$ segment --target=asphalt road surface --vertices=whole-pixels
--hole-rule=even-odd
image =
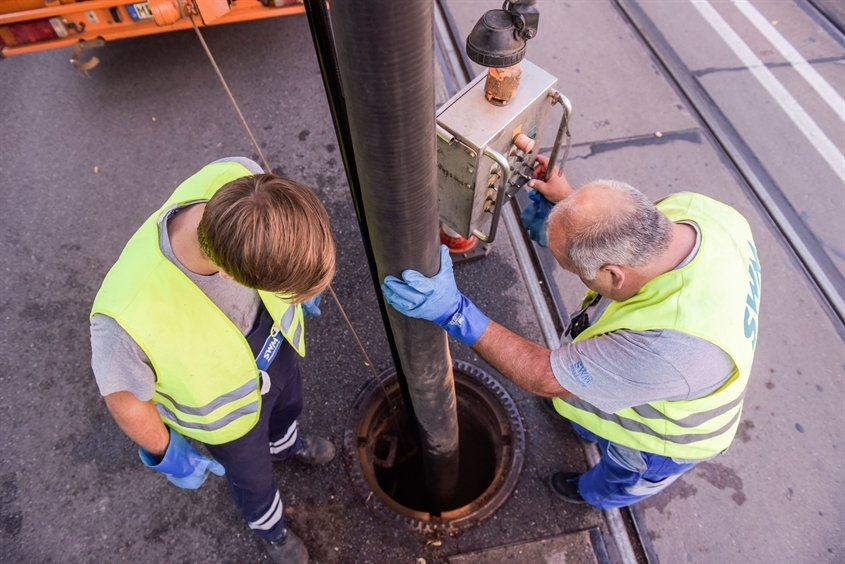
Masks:
[[[728,454],[684,478],[643,506],[646,535],[662,562],[841,562],[845,551],[843,488],[845,479],[845,353],[832,306],[764,206],[667,64],[681,68],[770,191],[808,244],[835,294],[845,295],[839,277],[845,269],[845,185],[841,163],[845,133],[839,108],[845,86],[845,48],[841,34],[806,2],[704,2],[540,2],[541,26],[527,57],[559,77],[559,89],[574,102],[573,147],[566,170],[575,184],[606,175],[627,180],[654,198],[685,189],[701,191],[736,206],[750,219],[761,254],[764,281],[760,342],[739,437]],[[182,180],[212,160],[234,154],[257,158],[192,31],[115,42],[96,52],[102,63],[84,79],[68,64],[69,49],[0,60],[0,497],[0,560],[12,562],[240,562],[263,559],[261,547],[235,514],[223,481],[212,479],[197,492],[179,491],[140,465],[135,450],[106,413],[90,372],[87,315],[100,282],[131,234]],[[390,364],[305,17],[297,16],[205,30],[205,35],[274,171],[312,185],[328,207],[339,244],[337,290],[379,370]],[[586,462],[571,434],[537,409],[532,397],[510,387],[530,433],[526,466],[514,497],[485,525],[435,545],[422,536],[390,527],[370,513],[354,493],[340,460],[320,470],[285,464],[277,470],[292,522],[319,562],[413,562],[597,527],[607,530],[600,512],[561,505],[548,491],[543,478],[558,469],[584,470]],[[348,408],[369,374],[330,299],[321,317],[308,325],[305,427],[340,440]],[[542,337],[507,238],[499,237],[489,258],[457,269],[459,286],[491,317],[539,342]],[[448,0],[460,33],[466,34],[482,12],[500,6],[490,1]],[[564,307],[574,305],[583,291],[577,282],[554,273]],[[452,344],[455,357],[478,362],[467,348]]]

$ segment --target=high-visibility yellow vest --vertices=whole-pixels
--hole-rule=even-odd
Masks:
[[[159,243],[159,225],[167,220],[165,211],[173,206],[208,200],[221,187],[230,181],[253,174],[241,165],[229,162],[209,165],[182,183],[164,205],[147,220],[128,242],[117,262],[108,273],[95,299],[91,314],[103,314],[113,318],[145,352],[152,364],[157,379],[153,401],[164,422],[180,433],[208,444],[219,444],[232,441],[246,434],[259,419],[261,403],[261,381],[255,358],[244,336],[225,314],[175,265],[162,254]],[[290,303],[270,292],[259,291],[260,297],[275,323],[275,327],[301,356],[305,355],[303,312],[301,306]]]
[[[730,445],[739,424],[743,400],[756,346],[761,283],[760,266],[749,225],[736,210],[700,194],[682,193],[668,197],[656,205],[673,222],[685,221],[696,222],[701,232],[700,248],[691,262],[682,268],[665,273],[650,281],[634,296],[622,302],[611,302],[598,321],[583,331],[574,341],[578,341],[619,330],[642,331],[657,329],[673,329],[704,339],[720,347],[734,360],[735,368],[728,380],[713,393],[698,399],[678,401],[658,401],[608,414],[578,398],[554,399],[555,407],[560,414],[608,440],[637,450],[684,459],[705,459],[720,453]]]

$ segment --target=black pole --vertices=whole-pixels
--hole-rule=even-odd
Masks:
[[[355,204],[366,228],[365,247],[368,239],[375,262],[377,284],[388,274],[398,275],[409,267],[431,277],[439,271],[439,219],[436,189],[436,150],[435,146],[433,53],[434,29],[433,0],[332,0],[332,24],[341,91],[350,142],[344,160],[354,162],[361,199]],[[421,434],[427,490],[432,494],[433,512],[438,512],[454,494],[458,475],[458,433],[455,390],[446,334],[434,324],[405,317],[387,307],[388,322],[396,344],[400,365],[404,372]],[[316,47],[324,69],[328,59]],[[315,11],[306,4],[311,22]]]
[[[355,209],[379,308],[403,398],[409,423],[416,429],[416,420],[406,379],[401,364],[396,342],[391,331],[386,305],[382,294],[365,215],[349,126],[337,62],[334,41],[325,0],[303,0],[318,60],[340,152],[346,173],[348,184]]]

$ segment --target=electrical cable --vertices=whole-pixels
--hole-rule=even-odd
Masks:
[[[214,58],[198,27],[195,22],[192,14],[188,12],[188,16],[195,31],[218,77],[230,100],[247,133],[255,148],[260,158],[265,169],[268,173],[272,171],[248,125]]]

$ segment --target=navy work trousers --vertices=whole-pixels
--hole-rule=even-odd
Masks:
[[[258,536],[272,540],[280,535],[284,526],[283,506],[277,485],[272,473],[272,459],[285,459],[301,448],[301,440],[298,436],[296,420],[303,408],[302,387],[297,352],[284,340],[275,359],[267,370],[270,381],[269,390],[263,395],[260,418],[256,425],[243,437],[221,445],[206,445],[210,455],[224,466],[230,492],[237,510],[250,527]],[[270,333],[273,322],[271,317],[263,307],[246,339],[256,357]]]

